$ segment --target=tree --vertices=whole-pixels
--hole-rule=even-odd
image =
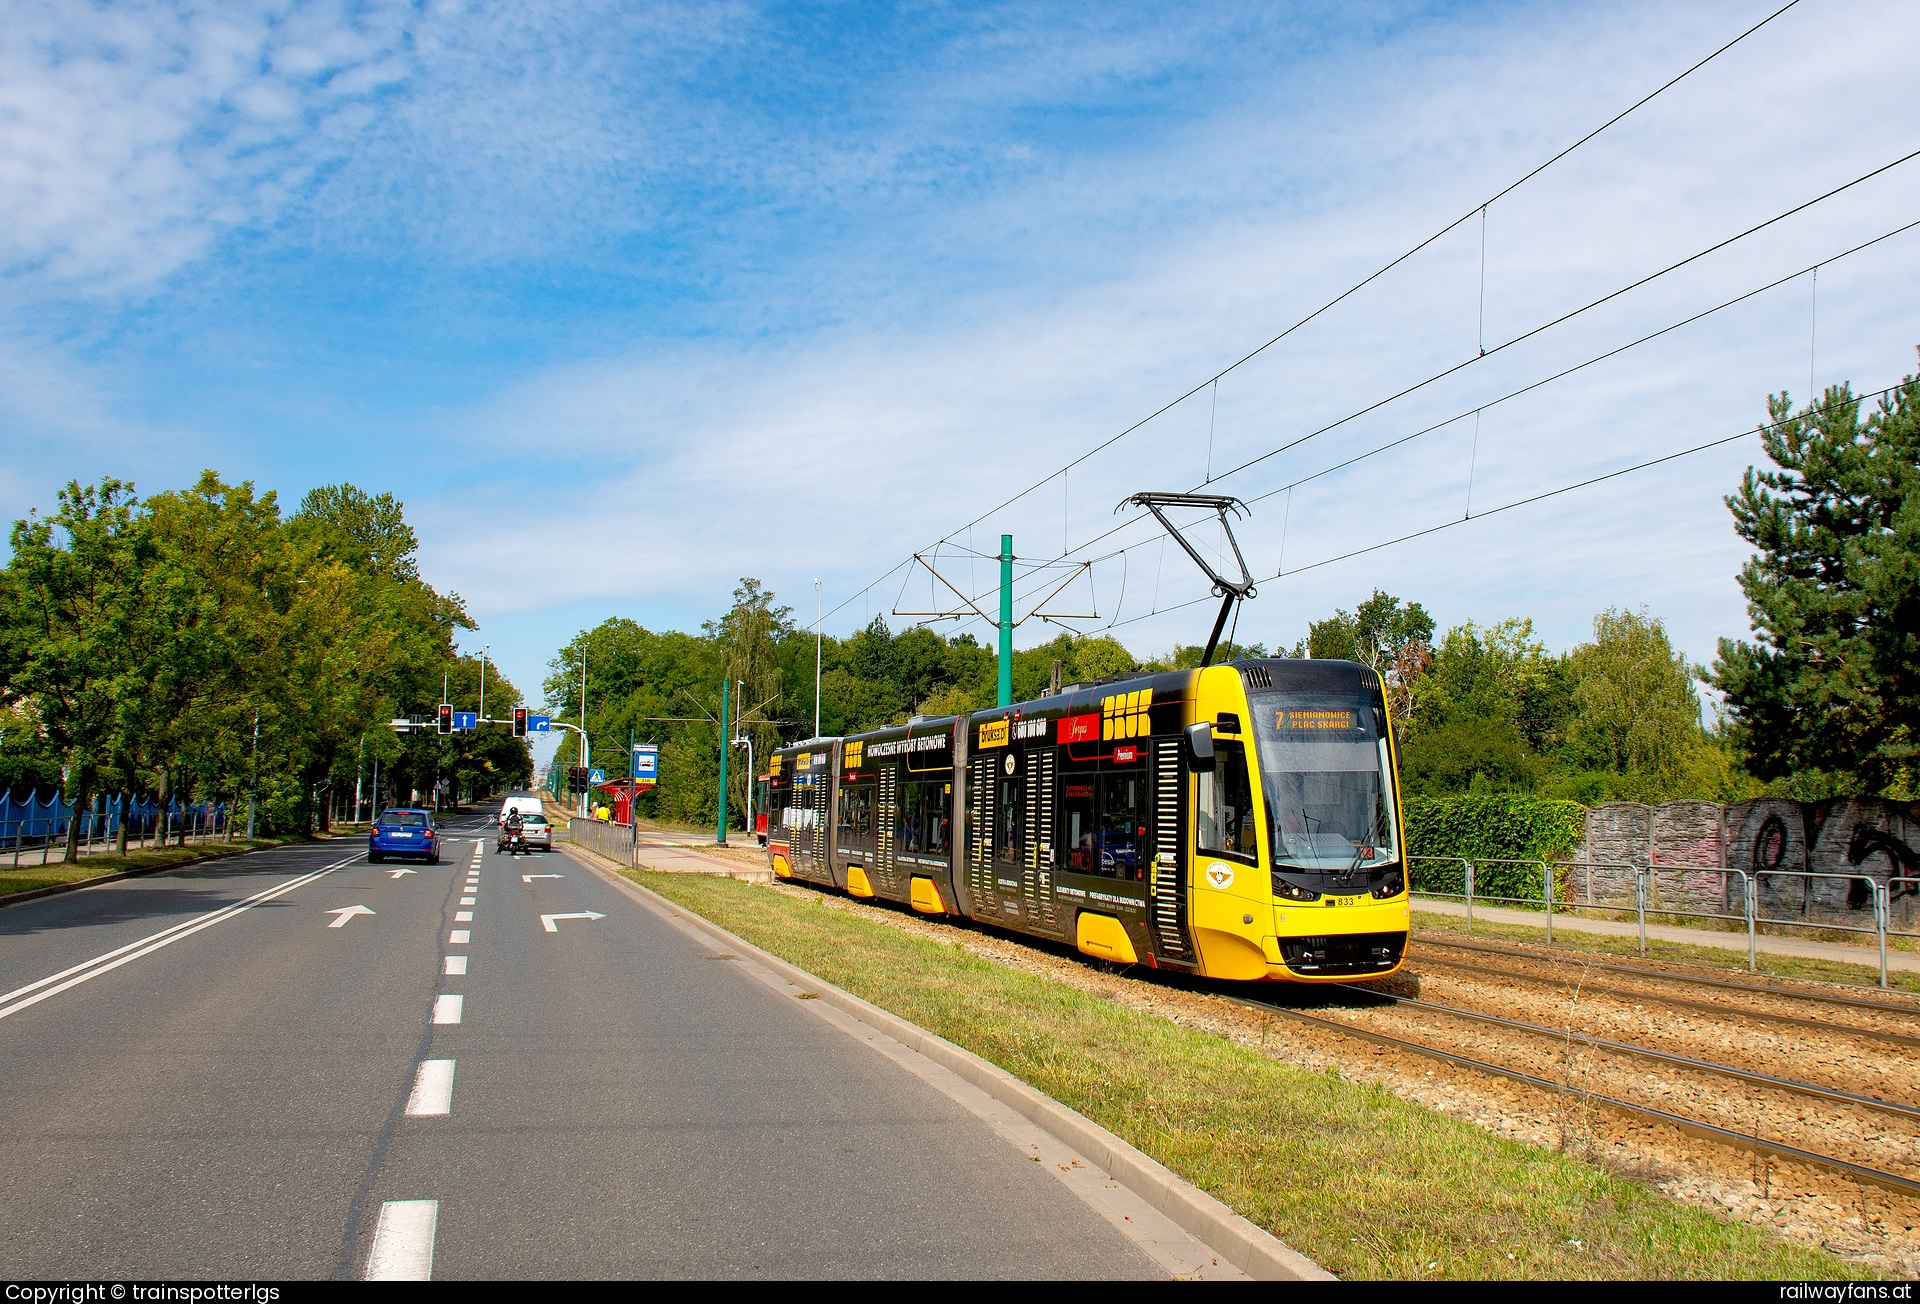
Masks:
[[[1309,654],[1315,658],[1352,660],[1369,666],[1382,675],[1391,713],[1397,721],[1411,723],[1418,703],[1416,686],[1431,664],[1431,643],[1436,623],[1418,602],[1405,602],[1377,589],[1351,613],[1338,609],[1332,617],[1311,624],[1304,646],[1296,647],[1295,655]]]
[[[1739,574],[1756,642],[1722,639],[1710,680],[1721,690],[1748,768],[1762,779],[1789,781],[1808,795],[1848,791],[1908,799],[1916,794],[1916,748],[1920,746],[1920,377],[1909,376],[1864,419],[1849,386],[1829,387],[1818,403],[1796,412],[1785,393],[1768,398],[1770,422],[1759,430],[1774,470],[1747,469],[1738,492],[1726,499],[1737,533],[1757,550]]]
[[[1564,667],[1535,638],[1530,620],[1509,618],[1485,629],[1470,621],[1450,629],[1427,661],[1427,668],[1399,688],[1410,700],[1405,712],[1416,719],[1404,732],[1401,753],[1410,794],[1443,795],[1474,792],[1530,790],[1546,770],[1545,752],[1558,726],[1548,705],[1558,695]],[[1401,655],[1416,646],[1411,639],[1401,645]]]
[[[154,563],[154,540],[129,483],[106,477],[93,487],[74,481],[59,492],[57,511],[46,519],[35,514],[15,523],[11,536],[12,558],[0,587],[0,701],[27,701],[49,746],[63,761],[68,798],[77,812],[91,800],[100,777],[126,750],[127,703],[145,691],[137,653],[143,621],[145,580]],[[65,860],[76,859],[79,821],[69,821]]]
[[[1672,647],[1661,621],[1646,614],[1610,609],[1593,618],[1594,642],[1576,647],[1569,656],[1574,711],[1567,727],[1563,759],[1576,768],[1650,776],[1665,790],[1677,788],[1691,753],[1705,743],[1693,668]]]

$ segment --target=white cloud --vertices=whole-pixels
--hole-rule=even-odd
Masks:
[[[1075,262],[1074,235],[1123,254],[1098,278],[946,295],[930,313],[904,285],[874,311],[893,320],[774,345],[714,343],[570,365],[522,383],[475,415],[497,447],[529,446],[568,466],[565,515],[586,523],[596,557],[642,556],[642,565],[562,564],[575,540],[551,515],[516,528],[489,511],[436,519],[439,558],[484,612],[600,606],[670,619],[716,606],[737,574],[761,575],[792,601],[824,570],[834,602],[894,561],[1146,412],[1390,252],[1534,162],[1732,28],[1740,10],[1704,12],[1649,52],[1642,24],[1602,15],[1519,33],[1486,48],[1389,48],[1374,70],[1334,69],[1359,85],[1299,120],[1251,101],[1148,150],[1102,157],[951,207],[948,226],[1031,233]],[[1913,109],[1899,98],[1899,43],[1862,41],[1901,14],[1859,4],[1766,36],[1494,210],[1488,225],[1488,343],[1502,340],[1894,156],[1913,138]],[[1471,458],[1479,510],[1751,425],[1769,389],[1805,390],[1805,281],[1483,417],[1477,456],[1466,423],[1260,507],[1242,535],[1258,568],[1295,567],[1462,513]],[[1379,587],[1426,601],[1444,621],[1531,613],[1560,647],[1580,637],[1601,606],[1649,604],[1697,659],[1745,623],[1733,575],[1744,553],[1719,502],[1755,449],[1744,445],[1265,586],[1241,633],[1290,644],[1313,618]],[[1136,488],[1185,488],[1204,474],[1209,423],[1216,466],[1287,439],[1472,353],[1476,334],[1479,228],[1473,225],[1220,385],[1218,409],[1202,394],[1069,478],[1067,511],[1076,540],[1105,529],[1113,503]],[[1231,493],[1262,491],[1487,399],[1920,214],[1920,172],[1899,174],[1223,485]],[[1882,382],[1909,368],[1916,323],[1901,288],[1920,270],[1920,240],[1910,237],[1827,273],[1836,301],[1821,378]],[[1058,481],[973,532],[982,552],[1007,527],[1024,555],[1059,552],[1063,509]],[[1208,609],[1194,608],[1121,631],[1147,648],[1204,635]],[[539,592],[489,582],[507,556],[541,565]],[[841,630],[893,605],[897,577],[834,618]],[[1201,589],[1177,553],[1158,576],[1163,604]],[[1129,244],[1103,230],[1107,211],[1161,227]],[[1128,617],[1138,612],[1151,547],[1128,562]],[[1120,562],[1099,568],[1103,613],[1119,598]],[[825,259],[802,283],[824,287],[834,270]]]
[[[540,626],[602,608],[678,624],[712,612],[740,574],[759,574],[799,606],[818,573],[835,601],[980,509],[1147,412],[1654,85],[1763,11],[1733,2],[1695,7],[1493,8],[1441,21],[1390,7],[1338,31],[1249,11],[1039,17],[1025,9],[965,13],[905,57],[802,48],[750,6],[236,10],[217,20],[169,9],[106,10],[84,43],[65,38],[50,6],[0,46],[0,211],[22,286],[149,287],[192,267],[232,229],[274,231],[278,249],[368,251],[485,280],[489,266],[682,277],[684,323],[594,329],[568,362],[502,377],[414,423],[421,464],[479,452],[490,473],[397,486],[424,527],[430,572],[533,642],[508,669],[525,688],[568,629]],[[1486,230],[1486,337],[1499,340],[1902,152],[1916,133],[1905,65],[1911,10],[1859,1],[1803,8],[1491,211]],[[1804,306],[1793,288],[1484,417],[1477,457],[1460,425],[1258,508],[1244,535],[1256,566],[1296,565],[1436,522],[1464,507],[1468,458],[1481,508],[1749,423],[1768,389],[1804,390]],[[1741,553],[1718,501],[1747,455],[1737,450],[1270,584],[1240,633],[1290,643],[1310,619],[1379,587],[1426,601],[1444,621],[1531,613],[1563,645],[1600,605],[1643,602],[1671,618],[1695,657],[1744,624],[1732,574]],[[1479,227],[1471,224],[1300,334],[1068,478],[1066,536],[1095,535],[1131,490],[1185,487],[1215,467],[1272,446],[1472,352],[1478,331]],[[1904,172],[1226,483],[1258,494],[1920,214],[1920,183]],[[1913,238],[1823,274],[1819,376],[1878,381],[1911,366]],[[92,395],[12,397],[15,429],[141,428],[105,378]],[[1165,600],[1198,591],[1185,563],[1153,551],[1097,571],[1102,613],[1140,610],[1151,564]],[[982,552],[1007,528],[1024,554],[1058,551],[1064,512],[1057,482],[973,532]],[[1147,649],[1205,633],[1199,607],[1121,630]],[[834,618],[841,629],[893,604],[897,580]],[[86,390],[87,364],[69,356],[58,384]],[[187,434],[165,433],[177,461],[201,456]]]

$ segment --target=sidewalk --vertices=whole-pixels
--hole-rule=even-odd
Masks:
[[[1879,961],[1877,944],[1855,945],[1790,938],[1761,934],[1755,937],[1755,950],[1770,954],[1851,964],[1877,970]],[[1645,935],[1652,939],[1745,953],[1747,946],[1747,934],[1649,923]],[[1587,918],[1555,912],[1553,919],[1554,930],[1634,938],[1639,936],[1638,922]],[[1475,905],[1474,920],[1545,929],[1545,912],[1512,908]],[[1465,903],[1415,896],[1414,909],[1463,918],[1467,913]],[[1920,973],[1920,953],[1888,948],[1887,970]]]
[[[716,847],[709,840],[677,830],[640,827],[637,842],[628,826],[564,816],[566,824],[555,823],[557,841],[562,838],[616,863],[656,872],[721,875],[758,883],[771,883],[774,875],[763,854],[748,853],[741,849]]]
[[[646,837],[644,828],[637,852],[638,868],[673,873],[722,874],[751,882],[770,883],[775,878],[770,867],[763,859],[758,865],[720,856],[696,852],[684,841],[669,842]]]

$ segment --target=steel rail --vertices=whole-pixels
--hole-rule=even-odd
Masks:
[[[1920,1006],[1782,988],[1772,986],[1681,974],[1616,963],[1587,962],[1591,968],[1750,993],[1871,1010],[1910,1016],[1920,1016]],[[1415,933],[1423,946],[1440,946],[1506,955],[1538,962],[1553,962],[1568,953],[1553,955],[1480,943],[1433,939],[1429,933]]]
[[[1498,1065],[1384,1034],[1245,997],[1224,996],[1230,1002],[1452,1064],[1560,1094],[1578,1096],[1613,1111],[1646,1121],[1669,1125],[1687,1135],[1836,1172],[1863,1183],[1912,1196],[1920,1194],[1920,1181],[1695,1120],[1665,1111],[1589,1092]]]
[[[1593,1048],[1733,1078],[1753,1084],[1840,1103],[1857,1105],[1913,1119],[1920,1119],[1920,1107],[1765,1074],[1641,1046],[1496,1016],[1427,1000],[1343,985],[1342,989],[1380,997],[1397,1004],[1560,1040],[1576,1040]]]
[[[1832,1033],[1851,1035],[1912,1047],[1920,1047],[1920,1037],[1841,1023],[1836,1023],[1649,991],[1637,991],[1600,984],[1579,982],[1550,975],[1538,975],[1425,955],[1420,964],[1498,977],[1517,979],[1604,995],[1641,1000],[1720,1015],[1730,1015]]]

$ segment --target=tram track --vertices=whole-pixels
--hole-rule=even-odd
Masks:
[[[1423,931],[1412,934],[1420,949],[1436,947],[1506,956],[1533,963],[1558,963],[1570,957],[1579,961],[1585,969],[1633,975],[1654,980],[1739,992],[1758,997],[1815,1003],[1920,1019],[1920,1004],[1881,1000],[1689,974],[1615,962],[1593,960],[1583,953],[1547,953],[1537,950],[1439,938]],[[1710,1006],[1715,1012],[1743,1008],[1717,1004]],[[1819,1024],[1826,1029],[1833,1024]]]
[[[1593,1049],[1645,1059],[1649,1061],[1730,1078],[1792,1094],[1870,1109],[1920,1121],[1920,1107],[1872,1096],[1844,1091],[1628,1043],[1516,1020],[1428,1000],[1354,987],[1341,987],[1408,1007],[1564,1042],[1577,1042]]]
[[[1640,990],[1517,971],[1422,955],[1418,966],[1423,973],[1436,968],[1494,978],[1511,979],[1626,1000],[1653,1001],[1676,1008],[1720,1016],[1731,1015],[1756,1021],[1819,1032],[1828,1035],[1839,1033],[1906,1047],[1920,1048],[1920,1036],[1846,1023],[1839,1023],[1644,990]]]
[[[1388,1048],[1513,1081],[1554,1094],[1569,1096],[1642,1121],[1670,1126],[1688,1136],[1837,1173],[1858,1182],[1910,1196],[1920,1196],[1920,1181],[1892,1172],[1770,1140],[1756,1134],[1726,1128],[1683,1115],[1591,1091],[1503,1065],[1430,1046],[1420,1042],[1249,997],[1215,993],[1230,1003],[1275,1015],[1341,1035],[1356,1037]]]
[[[860,916],[966,948],[999,963],[1047,975],[1119,1003],[1214,1033],[1317,1071],[1338,1071],[1523,1143],[1557,1148],[1743,1221],[1771,1223],[1784,1237],[1920,1272],[1915,1225],[1920,1206],[1920,1103],[1904,1105],[1911,1045],[1904,1033],[1858,1041],[1852,1022],[1783,1016],[1761,1026],[1719,1017],[1753,1013],[1744,998],[1779,995],[1778,989],[1735,982],[1723,1002],[1635,989],[1630,975],[1684,984],[1691,976],[1626,965],[1604,1001],[1574,1003],[1591,1032],[1610,1032],[1615,1045],[1561,1028],[1564,984],[1523,966],[1480,974],[1482,991],[1462,993],[1469,1004],[1494,1002],[1501,1016],[1425,1000],[1394,1014],[1364,1008],[1398,992],[1367,985],[1272,986],[1265,991],[1089,962],[1069,946],[1006,936],[993,927],[930,918],[850,900],[843,907]],[[1762,1070],[1802,1051],[1826,1085]],[[1663,1018],[1636,1008],[1678,1000],[1693,1017]],[[1630,1045],[1637,1019],[1670,1050]],[[1918,1015],[1891,1002],[1865,1001],[1875,1018]],[[1738,1046],[1754,1067],[1720,1063],[1722,1045]],[[1534,967],[1566,961],[1565,955],[1518,951]],[[1408,978],[1436,954],[1417,945],[1409,956]],[[1455,980],[1435,963],[1426,976],[1435,987]],[[1415,1020],[1415,1028],[1378,1025],[1381,1017]],[[1315,991],[1337,1008],[1311,1013]],[[1853,998],[1815,1003],[1839,1013]],[[1299,1029],[1273,1041],[1269,1024]],[[1413,1000],[1454,999],[1431,988]],[[1496,985],[1515,984],[1513,1001]]]

